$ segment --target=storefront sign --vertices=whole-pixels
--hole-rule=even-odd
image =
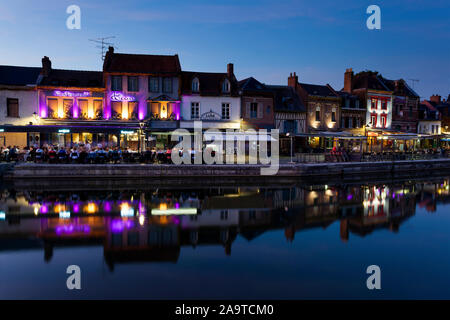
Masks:
[[[200,116],[201,120],[222,120],[222,118],[219,114],[212,111],[204,113]]]
[[[0,129],[0,132],[4,132],[5,130],[4,129]]]
[[[70,133],[70,129],[60,129],[59,128],[58,133]]]
[[[91,93],[89,91],[81,92],[63,91],[56,90],[55,92],[54,90],[54,96],[69,97],[87,97],[91,96]]]
[[[136,131],[125,130],[121,130],[121,134],[134,134],[135,132]]]
[[[123,93],[119,92],[113,92],[111,95],[111,101],[135,101],[136,99],[135,97],[131,96],[124,95]]]

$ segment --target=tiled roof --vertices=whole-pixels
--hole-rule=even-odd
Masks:
[[[299,85],[309,94],[307,95],[326,97],[337,97],[337,96],[328,86],[324,85],[319,85],[303,83],[299,83]]]
[[[126,54],[110,52],[107,52],[104,62],[103,71],[108,72],[123,72],[128,73],[151,74],[177,74],[181,72],[181,68],[178,55],[155,55],[133,54]]]
[[[251,92],[266,92],[270,91],[266,86],[266,85],[260,82],[254,78],[253,77],[249,77],[238,82],[239,86],[239,89],[243,91],[244,92],[248,91]]]
[[[388,80],[381,76],[379,76],[379,78],[386,86],[389,90],[389,91],[393,91],[395,95],[402,96],[406,96],[410,97],[419,98],[419,95],[411,88],[408,85],[403,79],[395,80]]]
[[[266,85],[266,87],[272,91],[274,95],[274,107],[275,111],[281,112],[285,111],[290,112],[306,112],[306,109],[299,96],[292,87],[287,86],[271,85]]]
[[[0,85],[24,86],[29,85],[35,85],[37,81],[41,68],[39,67],[32,67],[12,66],[8,66],[0,65]]]
[[[367,89],[385,91],[391,91],[381,80],[379,74],[376,72],[368,71],[364,71],[359,73],[354,76],[353,85],[353,89]]]
[[[199,81],[199,90],[198,94],[206,96],[218,96],[223,95],[222,90],[222,85],[224,80],[227,79],[230,81],[230,95],[234,96],[238,96],[238,85],[237,81],[233,75],[230,80],[227,73],[218,73],[202,72],[198,72],[182,71],[182,94],[192,94],[192,80],[197,77]]]
[[[103,88],[103,73],[99,71],[83,71],[73,70],[51,69],[48,76],[44,76],[38,85],[47,86],[73,87],[88,88]]]

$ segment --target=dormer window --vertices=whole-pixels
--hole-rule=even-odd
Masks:
[[[230,83],[228,79],[226,79],[223,81],[222,88],[222,92],[225,93],[229,93],[230,91]]]
[[[192,92],[199,92],[199,82],[198,78],[194,78],[192,81]]]

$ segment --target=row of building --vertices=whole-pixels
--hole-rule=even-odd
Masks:
[[[421,135],[437,136],[448,130],[450,102],[436,95],[421,103],[419,95],[402,79],[389,81],[376,72],[364,71],[355,75],[351,68],[345,71],[343,90],[337,90],[326,84],[322,85],[302,83],[295,73],[289,75],[287,85],[271,85],[265,84],[252,77],[238,81],[235,76],[233,64],[228,64],[226,72],[219,73],[183,71],[177,55],[149,55],[116,53],[111,46],[105,56],[102,71],[87,71],[54,69],[48,56],[43,58],[41,67],[0,66],[0,146],[12,145],[25,146],[49,144],[64,146],[86,142],[139,149],[152,146],[163,148],[170,145],[169,133],[178,128],[183,128],[193,132],[195,121],[202,120],[202,129],[233,130],[262,129],[279,129],[282,144],[293,137],[297,140],[296,149],[308,146],[330,148],[335,137],[378,137],[384,135],[416,136]]]

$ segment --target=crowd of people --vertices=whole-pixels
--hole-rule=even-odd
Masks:
[[[96,163],[100,164],[109,163],[171,163],[171,149],[167,149],[147,148],[144,152],[139,152],[125,148],[103,146],[99,144],[93,148],[89,143],[76,145],[71,148],[65,147],[60,147],[51,145],[26,147],[21,149],[17,146],[1,147],[0,161],[13,162],[23,161],[27,162],[44,163],[68,163],[91,164]]]

